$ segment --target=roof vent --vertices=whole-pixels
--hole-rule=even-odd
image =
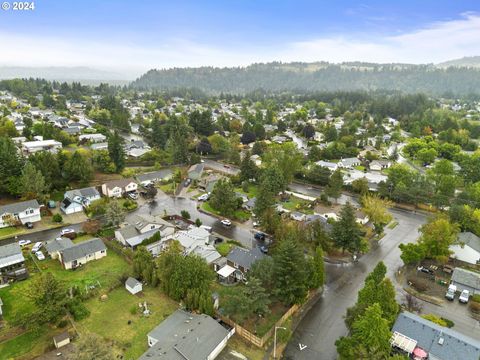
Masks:
[[[443,345],[444,342],[444,338],[442,337],[440,337],[438,341],[439,346],[440,345]]]

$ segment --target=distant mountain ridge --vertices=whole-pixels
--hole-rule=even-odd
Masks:
[[[420,65],[406,64],[379,64],[360,62],[354,62],[335,64],[324,62],[305,63],[299,62],[287,63],[273,62],[269,63],[254,64],[244,67],[217,68],[211,67],[185,68],[176,68],[156,70],[151,70],[130,84],[133,88],[145,90],[167,90],[183,88],[197,88],[209,94],[230,93],[242,94],[261,89],[272,92],[295,91],[397,90],[408,93],[421,92],[432,95],[452,94],[457,95],[480,94],[480,71],[474,68],[458,67],[439,67],[433,64]]]
[[[132,78],[116,72],[96,69],[88,67],[29,67],[7,66],[0,66],[0,79],[27,78],[42,78],[47,80],[68,81],[95,82],[108,81],[128,83]]]
[[[440,68],[455,67],[465,67],[480,68],[480,56],[472,56],[470,57],[465,57],[458,59],[451,60],[437,64],[436,66]]]

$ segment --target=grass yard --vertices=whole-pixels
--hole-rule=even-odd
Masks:
[[[247,221],[250,217],[251,216],[249,212],[245,210],[241,209],[238,209],[234,212],[233,219],[236,220],[243,222]],[[201,206],[201,208],[205,211],[212,213],[219,216],[223,216],[217,210],[213,209],[209,203],[210,202],[204,202]]]
[[[24,233],[26,229],[22,228],[12,227],[14,226],[10,227],[0,228],[0,239],[4,239],[7,238]]]
[[[245,191],[240,187],[235,188],[235,192],[238,192],[247,195],[249,199],[254,198],[252,197],[257,197],[258,193],[258,187],[257,185],[249,184],[248,189],[248,191]]]
[[[30,331],[4,342],[0,343],[0,360],[15,359],[19,360],[36,358],[38,356],[42,355],[44,352],[53,347],[53,342],[52,338],[56,333],[51,329],[46,326],[36,332]]]
[[[226,349],[225,348],[224,353],[229,353],[233,351],[240,353],[245,356],[249,360],[262,360],[265,354],[265,350],[257,347],[249,343],[244,340],[238,335],[234,335],[233,337],[229,339]]]
[[[224,242],[215,246],[217,251],[223,256],[227,256],[230,252],[234,245],[230,243]]]
[[[173,194],[175,190],[175,184],[174,182],[170,182],[168,183],[159,185],[158,188],[164,192],[164,193],[169,194]]]
[[[88,301],[85,304],[91,313],[89,317],[78,323],[80,331],[84,330],[95,333],[109,340],[113,340],[117,345],[119,352],[123,354],[125,359],[137,359],[141,354],[147,350],[147,334],[178,308],[178,304],[164,295],[158,288],[145,288],[141,297],[132,295],[123,287],[119,287],[108,294],[108,300],[103,302],[96,298]],[[150,317],[145,317],[139,313],[138,303],[146,301],[151,313]],[[133,310],[138,312],[132,315]],[[128,326],[128,320],[132,322]]]
[[[282,207],[290,211],[299,211],[308,214],[313,214],[313,209],[309,207],[311,204],[311,202],[294,196],[290,196],[289,200],[287,202],[283,202],[281,203]]]

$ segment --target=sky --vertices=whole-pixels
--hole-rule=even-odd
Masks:
[[[466,56],[480,55],[480,0],[385,0],[379,1],[325,0],[225,0],[221,1],[183,0],[168,1],[158,0],[36,0],[34,10],[26,11],[0,10],[0,66],[85,66],[122,73],[129,77],[136,76],[151,68],[210,66],[244,66],[257,62],[282,61],[326,61],[338,63],[348,61],[419,63],[436,63]]]

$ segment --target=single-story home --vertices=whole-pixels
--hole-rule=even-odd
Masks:
[[[60,209],[66,214],[70,214],[78,212],[82,212],[84,208],[89,206],[92,202],[101,198],[100,194],[95,187],[89,187],[85,188],[77,189],[65,192],[63,201],[61,202]]]
[[[55,336],[54,336],[53,340],[54,342],[55,348],[58,349],[69,344],[70,342],[70,336],[68,332],[64,332],[60,334]]]
[[[391,161],[387,160],[373,160],[369,165],[370,170],[375,171],[380,171],[386,169],[388,169],[392,165]]]
[[[246,249],[238,247],[234,247],[227,256],[227,262],[226,266],[228,266],[235,269],[235,272],[232,272],[229,276],[233,275],[235,281],[241,281],[245,279],[248,272],[251,268],[254,263],[262,259],[266,256],[258,247],[251,249]],[[222,269],[216,272],[221,276]],[[227,281],[230,279],[222,279]]]
[[[28,222],[34,223],[35,222],[41,221],[40,206],[37,200],[27,200],[29,201],[24,201],[1,206],[0,207],[0,228],[11,226],[19,224],[24,224]]]
[[[471,296],[472,295],[480,293],[480,274],[475,272],[460,268],[456,267],[452,273],[451,282],[452,284],[457,286],[458,291],[468,290]]]
[[[204,168],[204,164],[202,163],[198,164],[196,164],[191,166],[188,170],[188,178],[190,178],[192,180],[199,180],[201,177],[203,173]]]
[[[296,221],[302,222],[303,221],[306,219],[306,214],[296,211],[292,211],[290,214],[290,218]]]
[[[136,177],[139,183],[144,186],[154,183],[171,180],[173,176],[173,173],[171,169],[167,168],[168,169],[162,169],[157,171],[141,174]]]
[[[52,153],[56,153],[62,148],[62,144],[59,142],[55,140],[36,140],[34,141],[28,141],[23,143],[22,146],[22,150],[24,154],[24,155],[28,156],[30,154],[40,151],[48,151]]]
[[[28,278],[28,273],[25,264],[25,259],[23,255],[22,251],[17,242],[12,243],[0,246],[0,284],[6,283],[10,280],[22,280]]]
[[[163,321],[147,335],[147,340],[149,348],[139,359],[142,360],[180,360],[191,359],[214,360],[226,346],[229,338],[235,333],[235,329],[229,330],[220,324],[214,319],[207,315],[190,313],[183,310],[178,310]]]
[[[443,327],[410,312],[401,312],[398,316],[393,326],[391,342],[393,348],[398,351],[405,354],[411,358],[438,360],[452,360],[456,359],[467,360],[478,360],[480,357],[480,341],[471,338],[447,327]]]
[[[458,243],[449,247],[452,252],[451,257],[456,259],[467,263],[477,265],[480,261],[480,237],[470,232],[461,232],[458,237]]]
[[[355,157],[351,157],[353,158],[349,158],[341,159],[338,164],[339,167],[352,169],[357,166],[361,165],[361,160]]]
[[[315,163],[315,164],[319,166],[324,167],[328,169],[332,172],[336,171],[338,169],[338,165],[337,163],[329,162],[321,160],[320,160]]]
[[[143,289],[142,283],[136,279],[132,277],[128,277],[128,278],[125,283],[125,287],[127,291],[134,295],[142,291]]]
[[[79,140],[80,142],[84,142],[89,141],[95,143],[101,143],[106,141],[106,136],[102,134],[98,133],[94,133],[92,134],[83,134],[79,136]]]
[[[217,174],[211,174],[206,177],[199,180],[198,186],[200,189],[208,193],[212,192],[215,185],[219,180],[223,178],[223,177]]]
[[[124,194],[130,192],[136,191],[138,187],[137,183],[131,178],[122,179],[110,181],[102,185],[102,192],[104,196],[111,197],[115,197],[119,198]]]
[[[100,143],[94,143],[90,145],[90,148],[95,151],[106,150],[108,149],[108,143],[106,142],[102,142]]]
[[[95,238],[79,243],[75,244],[60,251],[59,259],[65,269],[73,269],[80,266],[85,264],[90,261],[96,260],[105,257],[107,254],[107,249],[105,245],[101,239]]]
[[[74,244],[71,239],[65,237],[61,237],[53,240],[47,241],[45,244],[45,249],[48,255],[53,259],[59,259],[62,251],[70,247],[74,246]]]

